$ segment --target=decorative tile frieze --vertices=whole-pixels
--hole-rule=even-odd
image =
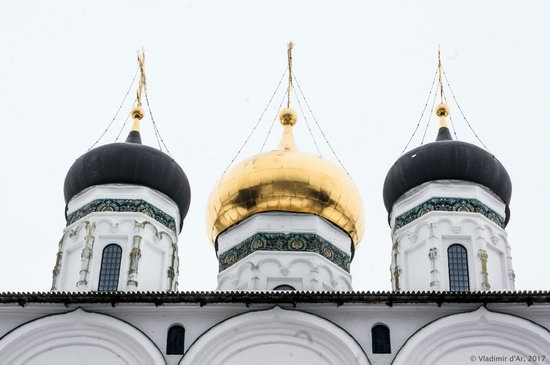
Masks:
[[[481,214],[502,228],[505,228],[504,218],[483,203],[476,199],[448,198],[432,198],[397,217],[395,221],[395,229],[398,229],[412,222],[427,213],[432,211],[465,212],[476,213]]]
[[[67,226],[86,216],[94,212],[140,212],[152,218],[175,232],[176,232],[176,223],[174,218],[158,208],[141,199],[97,199],[85,205],[67,216]]]
[[[219,262],[219,271],[221,272],[256,251],[283,251],[294,252],[298,251],[318,253],[346,271],[350,271],[351,256],[346,253],[329,242],[315,234],[309,233],[257,233],[241,243],[218,256]]]

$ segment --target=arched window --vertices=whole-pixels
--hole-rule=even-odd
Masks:
[[[453,244],[447,249],[448,257],[449,285],[449,290],[454,291],[469,291],[469,281],[468,264],[467,251],[465,247],[459,244]]]
[[[99,280],[98,291],[115,291],[118,289],[118,285],[122,252],[122,250],[120,246],[116,244],[109,244],[103,250],[101,266]]]
[[[180,355],[184,354],[185,332],[185,328],[180,325],[174,325],[169,328],[167,336],[167,340],[166,353],[168,355]]]
[[[371,331],[372,339],[372,350],[373,354],[386,354],[391,353],[390,330],[386,325],[380,324],[372,327]]]
[[[296,289],[292,286],[284,284],[276,286],[273,290],[284,291],[295,291]]]

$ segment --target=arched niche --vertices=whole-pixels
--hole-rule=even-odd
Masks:
[[[550,331],[528,320],[512,315],[489,311],[483,307],[472,312],[456,314],[439,319],[429,324],[410,337],[397,354],[392,364],[397,365],[421,365],[481,363],[490,361],[481,357],[495,355],[506,359],[498,359],[499,363],[528,363],[528,357],[534,355],[546,356],[545,361],[550,360]],[[511,356],[525,357],[524,361]]]
[[[127,323],[110,316],[96,313],[87,312],[79,308],[67,313],[51,315],[34,320],[20,326],[10,332],[0,339],[0,364],[24,365],[35,365],[58,364],[62,365],[77,364],[85,365],[92,364],[108,364],[112,365],[127,364],[137,365],[166,364],[163,355],[153,342],[140,331]]]
[[[197,365],[201,364],[218,365],[234,365],[257,364],[267,365],[282,364],[308,364],[313,363],[317,365],[337,364],[362,365],[370,364],[363,350],[351,335],[331,322],[320,317],[308,313],[292,310],[285,310],[278,307],[263,311],[249,312],[231,318],[215,326],[198,338],[191,346],[180,362],[181,365]]]

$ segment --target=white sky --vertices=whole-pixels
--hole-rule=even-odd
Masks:
[[[58,241],[64,227],[63,181],[70,165],[97,139],[116,111],[136,69],[135,50],[145,45],[149,95],[155,119],[168,147],[190,179],[193,200],[180,239],[180,290],[210,290],[216,287],[217,261],[206,234],[205,213],[210,191],[265,107],[286,65],[286,42],[294,41],[294,70],[316,117],[362,193],[366,212],[366,234],[352,264],[354,290],[389,290],[390,234],[382,198],[382,185],[388,169],[397,158],[417,123],[435,71],[437,45],[442,45],[444,67],[464,112],[482,139],[505,166],[513,180],[512,217],[508,228],[518,289],[548,289],[550,244],[547,233],[548,141],[550,131],[547,108],[550,100],[549,1],[422,1],[189,1],[3,2],[0,13],[0,101],[2,130],[0,148],[2,207],[0,214],[0,291],[26,291],[49,290]],[[276,113],[273,105],[239,160],[258,152]],[[301,150],[315,152],[303,118],[294,130]],[[451,110],[460,140],[476,142],[452,102]],[[156,142],[147,117],[142,132],[144,143],[155,146]],[[125,119],[120,117],[102,143],[112,142]],[[266,145],[275,148],[281,131],[277,124]],[[437,126],[433,119],[426,139],[434,140]],[[321,142],[323,156],[332,159],[329,149]]]

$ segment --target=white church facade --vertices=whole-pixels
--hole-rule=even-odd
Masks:
[[[509,220],[512,183],[502,163],[483,148],[453,139],[446,121],[450,109],[442,102],[435,110],[441,122],[436,140],[404,153],[388,171],[383,192],[391,235],[391,292],[353,292],[350,267],[364,232],[364,208],[356,185],[345,170],[320,156],[301,151],[292,131],[299,118],[288,102],[279,117],[283,136],[274,150],[246,158],[225,172],[210,195],[207,217],[208,233],[219,261],[218,286],[214,291],[194,292],[178,291],[179,260],[178,237],[190,207],[191,191],[186,173],[171,156],[142,143],[139,124],[144,115],[140,100],[145,77],[140,57],[141,79],[136,106],[131,113],[134,123],[126,141],[95,147],[77,159],[66,175],[64,190],[67,224],[58,245],[50,293],[0,293],[0,364],[29,365],[64,364],[166,364],[170,365],[315,364],[427,365],[432,364],[550,364],[550,295],[546,292],[515,292],[511,248],[505,229]],[[289,46],[289,94],[292,87],[291,50]]]

